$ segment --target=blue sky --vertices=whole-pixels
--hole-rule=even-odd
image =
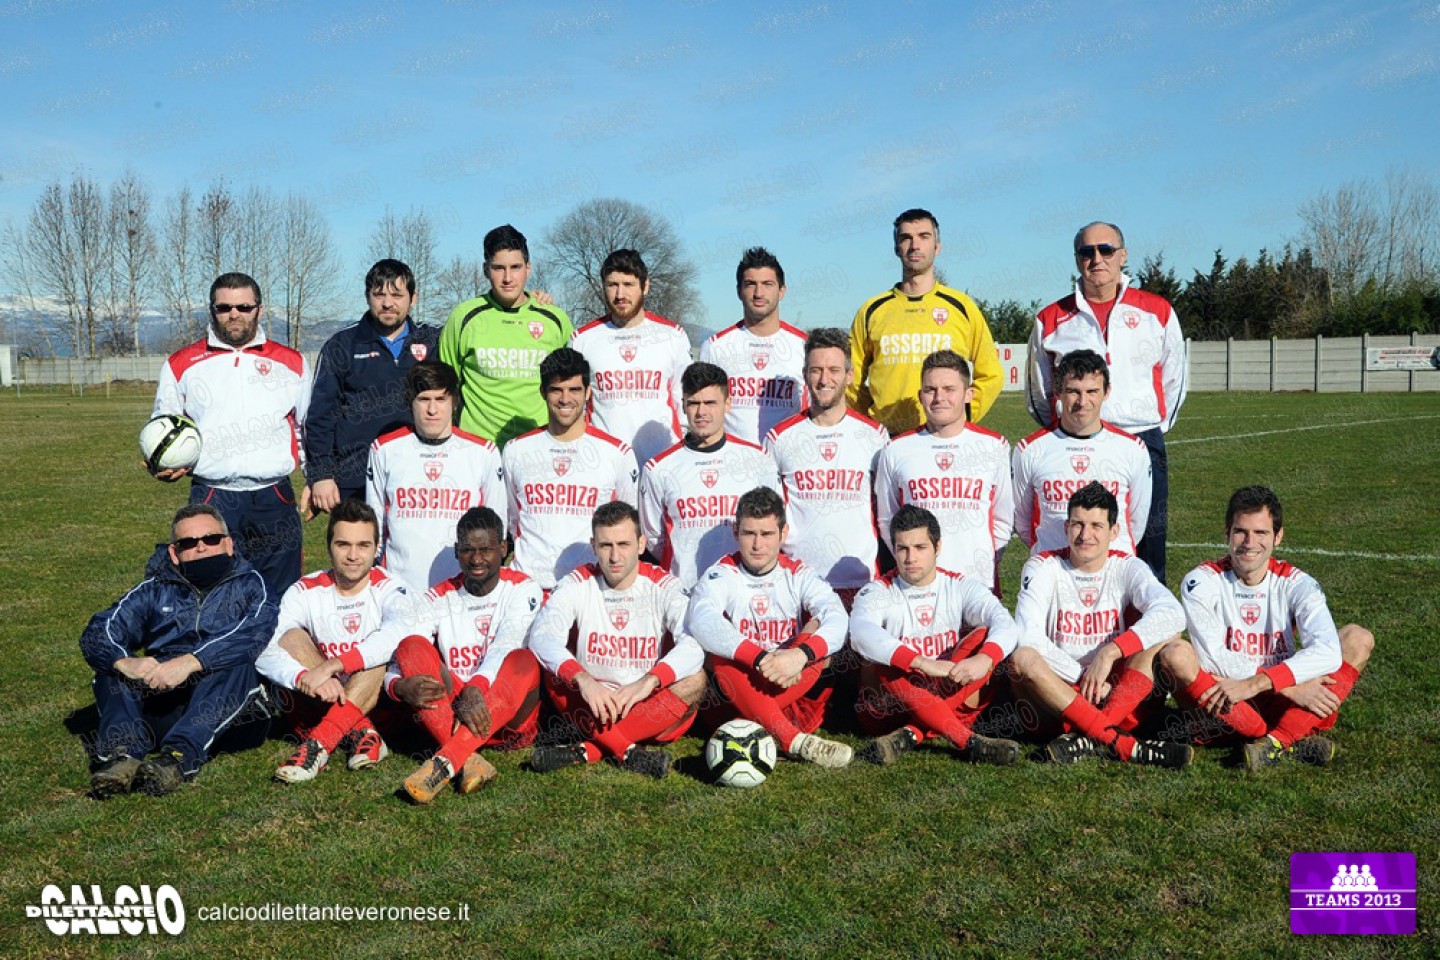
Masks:
[[[0,146],[0,219],[23,219],[44,182],[81,170],[107,183],[132,166],[160,196],[187,182],[198,192],[212,179],[309,194],[329,217],[348,275],[363,276],[367,233],[386,208],[425,208],[438,223],[442,258],[477,255],[484,231],[509,220],[535,240],[572,205],[594,196],[624,196],[667,214],[696,264],[709,327],[739,318],[732,273],[744,246],[762,242],[782,259],[790,285],[781,316],[801,326],[848,325],[859,303],[899,279],[888,236],[892,216],[910,205],[931,208],[942,223],[941,267],[950,283],[983,298],[1052,299],[1067,291],[1072,231],[1091,218],[1120,222],[1135,261],[1160,249],[1182,274],[1207,265],[1216,246],[1232,257],[1280,245],[1299,234],[1298,205],[1313,194],[1396,167],[1436,174],[1440,66],[1440,2],[1385,4],[1227,0],[1211,3],[990,3],[730,2],[509,4],[494,2],[340,4],[262,0],[191,4],[0,0],[0,74],[10,118]]]

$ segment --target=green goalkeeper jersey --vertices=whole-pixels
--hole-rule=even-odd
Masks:
[[[439,344],[440,359],[458,372],[462,396],[461,429],[485,437],[500,445],[547,422],[547,408],[540,390],[539,365],[552,350],[565,346],[573,334],[573,325],[564,311],[555,306],[539,306],[529,297],[512,308],[504,308],[489,294],[463,302],[453,309],[442,331]]]

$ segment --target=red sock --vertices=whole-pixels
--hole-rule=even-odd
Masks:
[[[718,686],[744,717],[761,724],[776,740],[780,748],[787,751],[800,731],[786,715],[785,708],[803,696],[818,680],[821,670],[818,664],[813,663],[806,667],[797,683],[790,687],[782,690],[765,680],[753,671],[733,661],[717,658],[714,664],[714,673]]]
[[[1271,733],[1286,748],[1321,729],[1331,729],[1338,716],[1338,711],[1323,719],[1301,707],[1292,706],[1283,713]],[[1343,662],[1341,668],[1329,676],[1336,681],[1327,688],[1343,702],[1347,698],[1359,675],[1353,666]]]
[[[595,730],[593,740],[612,756],[622,760],[630,746],[652,739],[679,723],[689,711],[689,707],[669,690],[661,689],[631,708],[629,714],[620,722]]]
[[[979,712],[964,710],[962,706],[969,695],[966,687],[947,698],[943,698],[905,676],[892,681],[882,681],[890,692],[905,705],[924,733],[944,736],[958,748],[965,749],[972,736],[971,726]]]
[[[1102,712],[1108,721],[1119,728],[1127,730],[1133,729],[1134,722],[1131,716],[1137,707],[1154,689],[1153,681],[1141,672],[1127,667],[1121,673],[1103,707]]]
[[[446,730],[446,736],[437,738],[443,745],[437,754],[443,756],[457,770],[474,751],[495,738],[501,729],[511,724],[525,699],[539,685],[539,664],[528,650],[521,649],[510,652],[503,662],[494,682],[482,693],[491,720],[490,731],[486,737],[479,737],[462,724],[451,734]],[[453,708],[450,708],[453,725]]]
[[[328,753],[334,753],[343,737],[356,725],[366,720],[366,715],[353,703],[348,701],[342,704],[335,704],[329,708],[322,719],[310,730],[309,737],[318,741]]]
[[[1228,709],[1219,715],[1219,719],[1241,736],[1247,739],[1257,739],[1265,735],[1269,726],[1256,710],[1247,701],[1231,704]],[[1194,680],[1180,692],[1181,697],[1198,707],[1200,696],[1216,684],[1215,678],[1202,668]]]
[[[1083,734],[1105,745],[1113,745],[1121,759],[1128,761],[1135,747],[1135,739],[1116,730],[1102,713],[1077,693],[1069,704],[1062,712],[1061,717],[1070,723]]]

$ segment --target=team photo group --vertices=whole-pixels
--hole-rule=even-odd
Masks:
[[[851,326],[800,330],[780,319],[787,285],[779,259],[761,246],[743,251],[734,276],[743,317],[693,348],[684,328],[645,309],[650,275],[641,253],[617,248],[598,266],[609,313],[578,326],[543,292],[531,289],[527,239],[509,224],[488,232],[483,248],[488,293],[456,305],[441,329],[410,318],[420,290],[404,262],[382,258],[364,277],[365,315],[327,340],[315,361],[266,336],[263,290],[245,273],[224,273],[210,285],[208,335],[169,356],[141,444],[149,470],[162,482],[189,481],[189,495],[136,585],[90,621],[80,640],[100,716],[92,756],[91,793],[173,793],[233,744],[284,735],[293,745],[273,774],[287,784],[310,781],[343,756],[351,771],[379,765],[398,743],[423,744],[384,786],[426,804],[445,791],[474,792],[498,777],[490,752],[519,749],[540,775],[608,760],[641,776],[667,776],[673,740],[731,730],[737,754],[763,736],[788,758],[828,768],[893,764],[923,744],[978,764],[1106,762],[1184,769],[1198,748],[1224,747],[1250,772],[1283,762],[1329,763],[1337,749],[1328,732],[1375,645],[1368,629],[1335,624],[1320,584],[1283,559],[1283,493],[1260,485],[1215,492],[1214,525],[1227,549],[1166,586],[1168,466],[1164,439],[1186,396],[1186,345],[1172,305],[1132,283],[1121,228],[1098,220],[1082,227],[1054,273],[1077,277],[1072,291],[1036,315],[1024,372],[1027,405],[1040,429],[1010,440],[983,425],[1005,381],[997,348],[977,303],[936,278],[941,225],[928,210],[909,209],[892,223],[900,281],[858,307]],[[305,569],[304,522],[324,524],[328,558]],[[1028,551],[1018,582],[1001,582],[1005,549]]]

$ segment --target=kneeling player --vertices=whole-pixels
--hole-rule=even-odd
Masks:
[[[415,710],[415,717],[435,739],[440,749],[405,780],[403,788],[416,803],[428,803],[454,778],[460,793],[472,793],[496,777],[496,768],[477,751],[490,743],[521,747],[533,740],[537,729],[539,669],[534,656],[522,645],[542,600],[539,585],[522,573],[502,568],[505,551],[504,530],[500,516],[488,506],[467,509],[457,522],[455,552],[462,572],[429,590],[411,631],[398,646],[385,684],[388,694]]]
[[[597,762],[607,753],[627,769],[658,778],[669,772],[669,754],[640,746],[645,743],[669,743],[689,729],[705,687],[702,650],[683,630],[687,600],[678,579],[639,559],[645,547],[638,511],[624,500],[603,504],[593,515],[591,545],[598,562],[579,567],[560,581],[532,628],[529,645],[547,672],[547,689],[558,710],[572,719],[586,739],[580,744],[535,747],[531,767],[542,773],[572,765]],[[575,636],[573,652],[567,643]]]
[[[1192,644],[1173,644],[1161,653],[1161,664],[1175,679],[1177,700],[1200,707],[1224,724],[1217,737],[1200,736],[1201,743],[1237,735],[1251,741],[1243,746],[1243,760],[1252,771],[1291,757],[1315,764],[1326,764],[1334,755],[1333,743],[1315,732],[1333,727],[1340,707],[1368,662],[1375,640],[1367,629],[1351,623],[1337,630],[1322,590],[1312,577],[1271,555],[1283,539],[1282,506],[1268,487],[1252,486],[1238,489],[1229,500],[1226,518],[1227,556],[1198,566],[1185,577],[1181,596]]]
[[[844,645],[848,623],[843,605],[826,581],[802,563],[780,553],[786,533],[785,508],[779,493],[761,486],[741,495],[736,507],[735,535],[741,549],[711,566],[693,589],[686,627],[712,657],[717,686],[744,717],[762,725],[790,755],[829,768],[845,767],[854,756],[851,746],[816,736],[832,687],[819,684],[823,670]]]
[[[1103,753],[1124,761],[1176,768],[1187,766],[1194,752],[1188,744],[1141,740],[1129,735],[1138,722],[1133,712],[1152,691],[1157,647],[1177,637],[1185,622],[1180,605],[1141,560],[1108,549],[1118,532],[1116,498],[1100,484],[1091,482],[1069,498],[1066,523],[1067,549],[1038,554],[1025,563],[1016,610],[1021,642],[1010,659],[1010,674],[1017,696],[1034,701],[1071,729],[1046,746],[1049,760],[1064,763]]]
[[[330,706],[313,726],[302,726],[302,740],[290,758],[274,772],[276,780],[292,783],[307,781],[317,776],[343,741],[350,743],[349,770],[376,765],[389,751],[367,716],[377,703],[387,662],[408,625],[409,604],[404,587],[375,565],[380,527],[374,511],[360,500],[342,500],[332,509],[327,530],[327,545],[332,567],[298,580],[282,597],[276,633],[255,664],[260,673],[274,683]],[[313,704],[303,704],[301,714],[314,710]]]
[[[850,622],[852,644],[863,657],[877,664],[878,686],[905,707],[910,722],[888,735],[875,739],[861,754],[863,759],[886,766],[931,735],[945,737],[971,761],[1010,765],[1020,759],[1019,743],[973,734],[971,727],[988,698],[985,689],[995,667],[1016,648],[1019,632],[1012,618],[988,588],[959,574],[937,569],[936,559],[941,538],[938,520],[926,509],[907,504],[897,511],[890,525],[897,570],[860,590]]]

